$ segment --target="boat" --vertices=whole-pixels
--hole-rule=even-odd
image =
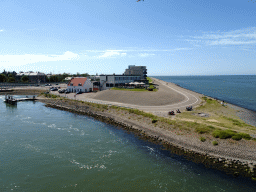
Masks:
[[[5,96],[5,101],[6,103],[14,105],[17,104],[17,100],[14,98],[12,97],[14,96],[6,95]]]

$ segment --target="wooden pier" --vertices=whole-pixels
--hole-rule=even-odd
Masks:
[[[14,97],[9,95],[5,95],[5,102],[9,104],[15,105],[18,103],[16,102],[23,101],[33,101],[38,100],[34,97],[36,96],[30,97],[26,96],[26,98],[14,98]]]

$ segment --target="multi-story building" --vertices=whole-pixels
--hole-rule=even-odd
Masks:
[[[16,76],[16,80],[20,81],[23,75],[24,76],[28,76],[30,84],[31,83],[45,83],[46,81],[46,75],[43,73],[30,71],[28,72],[19,72]]]
[[[141,79],[146,79],[147,75],[147,71],[146,66],[140,66],[130,65],[129,64],[128,69],[125,70],[124,74],[127,75],[140,75],[141,77]]]
[[[109,75],[102,75],[104,74],[100,75],[100,90],[104,90],[109,89],[113,87],[116,87],[120,85],[125,85],[123,84],[128,83],[136,81],[141,81],[141,75],[115,75],[117,74]]]

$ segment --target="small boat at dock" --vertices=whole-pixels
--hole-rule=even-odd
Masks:
[[[5,101],[6,103],[14,105],[17,104],[17,100],[14,98],[12,97],[14,96],[6,95],[5,96]]]

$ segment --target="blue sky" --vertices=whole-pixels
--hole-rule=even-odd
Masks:
[[[139,2],[135,0],[49,0],[42,1],[26,0],[2,0],[0,5],[0,73],[4,70],[11,71],[38,71],[48,73],[69,73],[110,74],[114,73],[121,74],[130,65],[138,65],[147,66],[149,76],[161,75],[256,75],[256,13],[256,0],[250,0],[213,0],[146,0]]]

